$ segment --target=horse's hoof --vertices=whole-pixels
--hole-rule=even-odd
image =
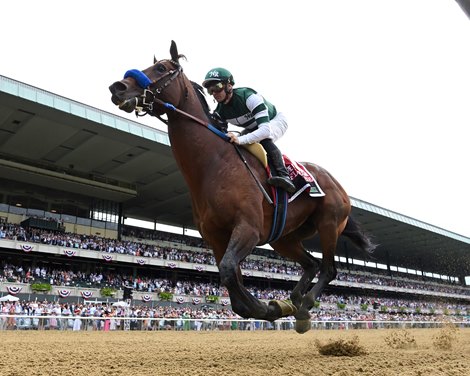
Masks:
[[[294,315],[297,313],[297,309],[293,304],[291,301],[286,300],[284,301],[273,300],[268,303],[271,306],[275,306],[281,309],[281,317],[284,317]]]
[[[300,319],[302,320],[297,319],[295,323],[295,329],[297,333],[301,334],[305,333],[311,329],[311,320],[309,319]]]

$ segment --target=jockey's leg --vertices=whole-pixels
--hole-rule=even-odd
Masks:
[[[268,159],[270,163],[274,168],[277,176],[273,176],[267,180],[268,184],[281,188],[285,190],[290,193],[294,193],[296,189],[294,185],[290,179],[289,175],[283,161],[282,153],[277,147],[271,139],[266,139],[259,142],[264,148],[266,150]]]

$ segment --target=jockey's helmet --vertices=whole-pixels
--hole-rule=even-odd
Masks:
[[[205,88],[207,88],[217,83],[218,82],[228,83],[232,85],[236,84],[235,83],[232,74],[227,69],[218,67],[220,68],[214,68],[212,69],[206,74],[205,79],[202,84]]]

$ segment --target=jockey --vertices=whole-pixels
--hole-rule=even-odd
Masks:
[[[282,113],[278,112],[274,106],[254,90],[246,87],[234,88],[234,82],[232,74],[224,68],[214,68],[207,73],[202,84],[218,103],[215,111],[221,119],[231,124],[245,128],[239,137],[232,132],[226,133],[232,143],[241,145],[245,144],[260,143],[266,151],[269,162],[274,168],[276,173],[267,182],[271,185],[279,187],[290,193],[295,192],[296,188],[290,179],[280,151],[274,143],[284,134],[288,127],[286,119]]]

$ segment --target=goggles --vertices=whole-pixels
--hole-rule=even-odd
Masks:
[[[220,82],[217,83],[207,88],[207,93],[208,91],[209,95],[213,95],[215,93],[220,93],[224,88],[224,83]]]

